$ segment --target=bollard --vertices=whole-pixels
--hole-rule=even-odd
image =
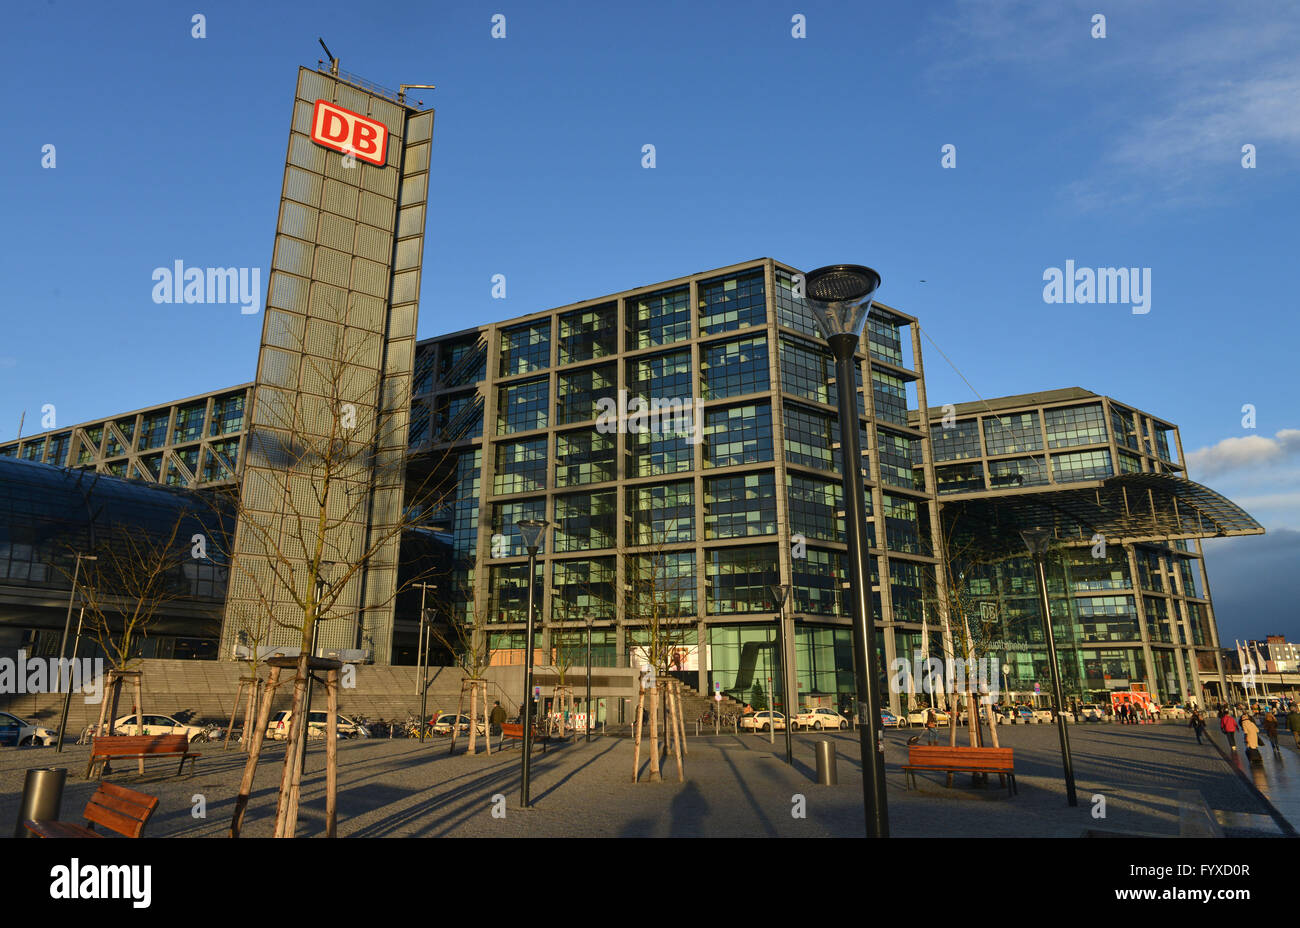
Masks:
[[[32,838],[38,837],[25,829],[23,823],[27,820],[59,820],[63,789],[67,772],[66,768],[33,768],[27,770],[14,833],[15,838],[27,837]]]
[[[822,740],[815,743],[817,783],[821,785],[837,785],[836,749],[832,741]]]

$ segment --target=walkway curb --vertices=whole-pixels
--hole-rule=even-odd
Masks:
[[[1291,824],[1259,789],[1240,764],[1233,764],[1228,754],[1219,744],[1217,738],[1205,735],[1224,761],[1238,776],[1248,789],[1263,805],[1268,813],[1274,820],[1285,837],[1296,838],[1300,836]]]

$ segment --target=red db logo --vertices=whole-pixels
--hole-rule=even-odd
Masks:
[[[380,166],[385,166],[388,131],[384,124],[323,100],[317,100],[314,109],[311,138],[315,142],[334,151],[354,154],[356,158]]]

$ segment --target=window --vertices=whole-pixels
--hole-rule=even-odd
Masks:
[[[496,449],[496,471],[494,481],[494,493],[507,494],[545,489],[547,465],[547,439],[543,437],[527,441],[500,443]]]
[[[880,360],[899,366],[903,366],[902,346],[900,334],[900,325],[873,309],[868,316],[866,331],[870,355]]]
[[[770,471],[759,473],[713,478],[705,481],[705,539],[744,537],[752,535],[774,534],[776,530],[776,503],[774,474]]]
[[[217,437],[240,431],[243,427],[245,398],[243,392],[220,397],[214,400],[211,421],[209,425],[209,437]],[[131,437],[129,431],[123,429],[123,433],[128,439]],[[122,429],[122,423],[118,423],[118,427]]]
[[[631,359],[627,361],[626,380],[629,395],[637,395],[647,400],[688,399],[693,396],[691,358],[690,351],[684,350]]]
[[[844,517],[836,514],[842,509],[842,488],[840,482],[823,480],[792,473],[787,473],[790,528],[792,534],[801,534],[805,537],[831,541],[842,541],[846,537]]]
[[[949,426],[931,424],[931,442],[935,461],[949,461],[980,457],[981,453],[978,419],[956,421]]]
[[[889,550],[907,553],[920,553],[919,525],[916,502],[910,499],[883,493],[886,545]]]
[[[919,445],[919,440],[882,429],[877,429],[877,450],[882,482],[896,486],[912,489],[922,489],[924,475],[923,471],[914,470],[912,464],[914,442]]]
[[[239,440],[235,438],[211,443],[205,458],[202,476],[202,483],[234,479],[238,462]]]
[[[785,455],[788,463],[825,470],[836,470],[833,462],[832,441],[838,441],[838,429],[833,427],[838,423],[831,415],[800,406],[787,404],[784,408],[784,433]]]
[[[617,400],[617,368],[613,363],[562,373],[557,378],[557,425],[591,420],[597,418],[599,411],[596,405],[598,399],[606,397]]]
[[[180,444],[198,439],[202,434],[206,405],[205,401],[177,408],[175,426],[172,439],[172,444]]]
[[[1124,451],[1119,451],[1119,457],[1120,469],[1121,473],[1142,473],[1142,461],[1138,456],[1130,454]]]
[[[616,435],[604,434],[593,429],[562,432],[556,435],[556,471],[555,486],[562,487],[603,482],[616,479]]]
[[[773,460],[773,447],[770,403],[762,403],[707,410],[705,417],[705,466],[722,467]]]
[[[558,560],[553,563],[553,620],[559,622],[565,621],[608,620],[615,618],[615,590],[616,570],[614,557],[583,560]],[[585,663],[586,635],[585,630],[565,655],[572,658],[574,663]],[[559,639],[563,633],[555,632],[552,639]]]
[[[721,614],[773,612],[776,608],[769,585],[774,582],[777,569],[777,553],[774,545],[717,548],[706,552],[708,563],[706,583],[708,599],[707,604],[708,614]]]
[[[761,335],[751,338],[722,343],[711,343],[701,347],[701,359],[702,395],[706,400],[747,394],[767,390],[769,386],[768,355],[766,336]]]
[[[635,486],[627,490],[626,502],[630,528],[628,541],[629,545],[659,545],[695,541],[693,481],[685,480],[659,484]]]
[[[166,436],[169,419],[169,410],[162,410],[145,414],[143,418],[138,450],[144,451],[163,447],[166,442]]]
[[[94,426],[84,430],[84,437],[79,446],[75,464],[82,465],[92,463],[98,455],[104,430],[104,426]]]
[[[983,466],[978,462],[973,463],[949,465],[935,468],[936,490],[939,495],[980,491],[985,489],[984,483]]]
[[[1089,405],[1045,410],[1045,423],[1049,448],[1060,448],[1107,442],[1107,433],[1101,403]]]
[[[689,287],[630,297],[626,301],[629,334],[627,350],[665,344],[686,339],[691,335],[690,326]]]
[[[834,359],[829,353],[812,343],[782,335],[780,346],[780,368],[781,386],[783,390],[820,403],[834,404],[837,400],[830,384],[835,372]]]
[[[615,547],[617,543],[616,534],[617,500],[615,490],[556,496],[555,501],[555,552],[582,551]]]
[[[1052,455],[1053,472],[1056,482],[1070,482],[1102,479],[1109,476],[1113,473],[1108,449]]]
[[[877,419],[904,426],[908,426],[908,411],[907,382],[900,378],[874,369],[871,374],[876,415]]]
[[[995,455],[1039,450],[1043,449],[1038,412],[1033,412],[986,417],[983,421],[985,443],[988,455]]]
[[[486,345],[480,342],[481,335],[472,335],[456,341],[445,342],[441,345],[439,367],[439,382],[446,387],[453,387],[480,381],[486,379],[486,362],[487,354]]]
[[[490,574],[490,598],[487,623],[521,623],[527,621],[528,577],[528,563],[525,562],[493,567]],[[534,579],[537,591],[541,588],[543,562],[537,561]],[[519,638],[522,649],[525,636],[521,634]],[[540,601],[539,593],[534,599]]]
[[[792,277],[784,271],[778,269],[776,273],[776,306],[779,325],[791,328],[818,339],[822,339],[822,334],[814,314],[808,306],[804,298],[794,296]]]
[[[547,398],[550,385],[545,377],[498,388],[498,435],[541,428],[548,426]]]
[[[617,304],[609,303],[603,305],[564,313],[559,316],[559,363],[564,364],[603,357],[615,353],[617,349]]]
[[[762,268],[730,277],[700,282],[697,289],[699,300],[700,334],[705,335],[763,324],[766,319],[766,309],[763,278],[764,274]]]
[[[1039,455],[1023,458],[992,460],[988,462],[990,477],[990,489],[1004,489],[1048,484],[1045,458]]]
[[[502,330],[499,369],[499,376],[504,377],[544,369],[549,367],[551,323],[549,319]]]
[[[694,466],[694,448],[687,435],[668,432],[642,430],[635,433],[628,433],[625,437],[629,476],[650,476],[690,472]]]
[[[510,557],[523,555],[527,553],[517,526],[521,520],[541,520],[545,518],[546,499],[537,499],[521,500],[492,504],[492,535],[501,537],[492,539],[493,543],[490,553],[492,557]],[[504,539],[503,547],[500,539]]]
[[[1112,430],[1117,444],[1135,451],[1142,451],[1142,445],[1137,427],[1134,413],[1113,403],[1110,408]]]
[[[628,622],[640,622],[654,619],[667,620],[695,615],[696,611],[695,558],[693,551],[675,552],[656,552],[639,555],[630,555],[625,558],[625,616]]]

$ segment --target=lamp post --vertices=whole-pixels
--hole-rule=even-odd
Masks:
[[[311,670],[310,662],[319,648],[318,639],[318,630],[322,615],[322,600],[324,591],[329,585],[319,571],[325,566],[333,566],[333,562],[322,561],[318,567],[315,583],[315,611],[312,628],[312,653],[308,655],[308,668],[306,684],[303,733],[300,745],[300,774],[305,776],[307,743],[310,735],[310,719],[314,677]]]
[[[785,609],[792,592],[792,586],[788,584],[775,584],[770,587],[778,605],[778,637],[780,653],[780,673],[786,718],[785,732],[787,764],[792,764],[792,732],[793,718],[787,685],[789,681],[786,662],[786,646],[784,622]]]
[[[1068,804],[1073,807],[1078,805],[1069,741],[1063,709],[1064,705],[1063,692],[1059,670],[1048,596],[1045,569],[1046,554],[1052,539],[1052,533],[1044,528],[1022,529],[1020,533],[1035,563],[1039,593],[1039,602],[1045,630],[1050,670],[1056,707],[1056,717],[1066,785]]]
[[[97,556],[84,555],[78,551],[74,568],[74,576],[70,593],[64,631],[59,650],[60,663],[62,663],[69,633],[73,604],[77,591],[80,564],[83,560],[88,561],[97,561]],[[56,752],[62,752],[67,720],[70,711],[71,691],[71,676],[69,675],[69,688],[65,696],[56,742]],[[84,605],[78,620],[77,641],[79,640],[84,612]],[[77,643],[74,642],[72,659],[75,660]]]
[[[545,532],[549,525],[545,520],[526,519],[515,522],[528,554],[528,583],[524,689],[522,725],[523,739],[520,806],[527,809],[530,805],[529,782],[532,737],[532,679],[536,558]]]
[[[594,621],[594,617],[589,614],[586,618],[587,631],[586,688],[585,710],[586,714],[585,735],[585,741],[589,744],[594,716],[591,707],[591,673],[592,641]]]
[[[418,667],[417,674],[419,680],[418,687],[420,698],[419,741],[423,745],[426,730],[425,717],[427,710],[427,656],[428,642],[425,636],[431,634],[430,624],[425,611],[426,596],[428,589],[437,589],[436,584],[422,583],[417,583],[412,585],[421,589],[421,602],[420,609],[417,663]]]
[[[872,269],[856,265],[832,265],[805,274],[806,297],[835,356],[841,445],[841,466],[847,523],[849,571],[853,614],[853,647],[857,705],[854,710],[861,721],[860,742],[867,837],[889,837],[884,757],[881,750],[880,685],[875,669],[876,638],[871,607],[870,573],[868,567],[866,508],[862,476],[856,393],[855,353],[859,346],[872,303],[870,296],[880,285],[880,275]]]

